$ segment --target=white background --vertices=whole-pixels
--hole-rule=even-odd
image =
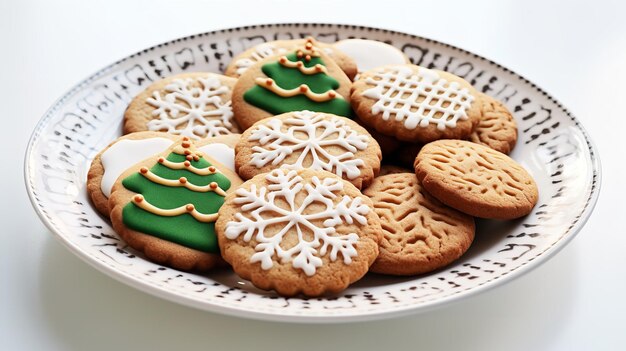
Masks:
[[[18,1],[0,0],[0,118],[4,127],[1,149],[0,200],[0,350],[256,349],[330,350],[334,349],[515,350],[617,350],[626,348],[626,214],[624,182],[626,175],[624,137],[626,126],[626,5],[614,2],[480,1],[432,2],[363,1],[272,1],[157,1]],[[38,220],[28,200],[22,178],[23,155],[29,135],[43,112],[73,85],[105,65],[144,48],[173,38],[227,27],[270,22],[299,22],[332,22],[376,26],[420,35],[456,45],[505,65],[546,89],[577,115],[598,146],[603,166],[602,193],[594,213],[579,235],[555,257],[532,272],[504,286],[432,312],[384,321],[340,325],[312,326],[251,321],[194,310],[141,293],[98,272],[63,248]]]

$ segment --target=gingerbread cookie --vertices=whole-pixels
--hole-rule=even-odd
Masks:
[[[427,69],[419,66],[405,64],[385,66],[362,73],[361,77],[352,85],[351,102],[355,112],[361,120],[383,134],[393,136],[402,141],[424,143],[439,139],[460,139],[468,137],[480,118],[481,103],[476,90],[467,82],[461,78],[446,72]]]
[[[181,137],[166,133],[145,131],[128,134],[115,140],[94,157],[88,172],[87,191],[92,202],[97,210],[108,218],[110,210],[107,202],[113,186],[118,177],[130,167],[154,154],[161,153]],[[234,171],[234,148],[239,139],[239,133],[203,139],[197,143],[199,151],[209,155],[232,171]]]
[[[269,173],[261,174],[247,181],[233,193],[228,195],[220,211],[216,226],[221,253],[237,274],[262,289],[269,290],[273,289],[283,296],[293,296],[301,293],[308,296],[317,296],[327,293],[337,293],[362,277],[377,257],[381,229],[378,217],[371,208],[372,202],[350,183],[329,172],[323,171],[278,169]]]
[[[355,61],[359,72],[365,72],[384,65],[405,64],[410,63],[409,59],[398,49],[388,44],[379,41],[362,39],[345,39],[334,43],[333,47],[342,51]]]
[[[109,200],[110,214],[113,227],[123,240],[135,249],[143,252],[148,259],[177,269],[205,271],[216,265],[220,260],[219,250],[215,233],[215,222],[218,217],[218,211],[224,202],[224,197],[242,183],[237,175],[207,155],[197,150],[190,138],[184,137],[163,152],[138,163],[123,173],[116,182]]]
[[[256,122],[262,119],[287,112],[305,110],[330,113],[342,116],[351,116],[352,112],[349,101],[350,81],[333,60],[328,57],[312,40],[308,39],[305,44],[284,55],[270,57],[249,68],[238,80],[233,92],[232,102],[236,121],[245,130]]]
[[[299,169],[324,170],[334,173],[353,184],[358,188],[366,187],[378,173],[382,156],[379,146],[366,130],[353,121],[346,118],[328,114],[308,111],[300,111],[287,113],[260,121],[244,132],[236,148],[235,167],[242,179],[249,179],[258,174],[268,172],[278,167],[289,169]]]
[[[231,96],[236,80],[232,78],[212,73],[197,72],[176,75],[156,82],[134,98],[129,105],[124,115],[124,134],[128,133],[148,130],[165,132],[197,139],[235,133],[239,133],[239,128],[233,119],[233,113],[231,103]]]
[[[380,218],[383,232],[383,238],[379,246],[380,254],[370,269],[374,272],[395,275],[413,275],[426,273],[443,267],[458,259],[470,246],[474,238],[475,229],[474,218],[442,204],[424,190],[413,173],[400,173],[377,177],[369,188],[363,193],[372,199],[374,209]]]
[[[502,103],[487,95],[482,93],[478,95],[481,102],[481,117],[479,122],[472,133],[469,137],[470,141],[487,146],[502,153],[509,154],[513,149],[517,140],[517,125],[511,113]]]
[[[432,195],[445,204],[463,212],[478,217],[500,219],[511,219],[520,217],[530,213],[538,199],[538,191],[534,180],[524,168],[512,159],[504,154],[485,146],[467,141],[457,140],[440,140],[425,145],[418,155],[415,161],[415,171],[423,187]]]
[[[225,71],[225,75],[238,78],[249,68],[255,64],[271,56],[287,54],[290,50],[296,48],[305,44],[306,39],[295,39],[293,40],[282,40],[263,43],[250,48],[235,57],[228,66]],[[353,59],[344,53],[334,45],[321,42],[317,42],[317,45],[331,58],[336,62],[338,66],[342,69],[349,79],[353,79],[357,73],[357,66]]]

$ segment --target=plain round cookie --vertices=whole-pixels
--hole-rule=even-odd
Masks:
[[[445,204],[458,210],[476,217],[499,219],[514,219],[528,214],[538,201],[538,190],[535,182],[531,176],[522,166],[506,155],[488,147],[467,141],[455,140],[440,140],[425,145],[420,152],[415,161],[415,168],[416,174],[422,185],[430,194]]]
[[[432,70],[409,64],[384,66],[362,73],[357,81],[353,82],[350,99],[353,109],[358,117],[365,123],[383,134],[395,137],[401,141],[416,143],[425,143],[440,139],[463,139],[468,137],[479,120],[481,104],[477,91],[465,80],[447,72]]]
[[[480,93],[481,107],[481,117],[479,122],[472,133],[469,137],[470,141],[487,146],[502,153],[509,154],[513,149],[516,143],[518,134],[516,123],[510,111],[499,101],[485,94]]]
[[[247,181],[234,193],[228,195],[220,211],[216,226],[220,248],[223,257],[240,277],[249,280],[259,289],[272,290],[283,296],[302,294],[308,296],[318,296],[328,293],[338,293],[364,276],[378,255],[378,244],[381,238],[381,229],[379,219],[372,207],[372,202],[350,183],[327,171],[295,170],[278,169],[268,173],[259,175]]]
[[[155,82],[134,98],[125,111],[123,129],[124,134],[148,130],[165,132],[197,139],[241,132],[233,117],[231,98],[236,79],[218,74],[205,72],[194,72],[175,75]]]
[[[377,177],[369,188],[363,194],[371,198],[375,210],[381,221],[383,237],[379,245],[380,254],[369,270],[373,272],[394,275],[414,275],[426,273],[443,267],[453,262],[466,252],[474,238],[475,230],[474,219],[470,216],[446,206],[427,193],[422,187],[413,173],[400,173]]]
[[[238,78],[249,68],[258,62],[268,57],[280,54],[285,54],[290,50],[302,45],[306,42],[306,39],[295,39],[291,40],[280,40],[267,42],[256,45],[235,56],[227,67],[224,74],[234,78]],[[332,44],[317,42],[318,46],[324,50],[337,64],[350,80],[353,80],[357,73],[357,66],[354,60]]]
[[[234,88],[232,99],[234,117],[242,130],[246,130],[259,120],[292,111],[307,110],[337,114],[347,117],[351,116],[352,112],[349,101],[351,81],[332,59],[325,54],[323,50],[316,46],[316,42],[306,41],[304,45],[293,49],[286,54],[268,57],[247,69],[238,80]]]
[[[119,175],[128,168],[150,156],[161,152],[166,149],[177,140],[181,137],[165,133],[147,131],[128,134],[117,139],[112,142],[95,156],[88,171],[86,189],[92,203],[99,213],[108,218],[110,210],[108,203],[108,197],[103,188],[110,183],[111,188]],[[108,179],[104,180],[107,171],[102,159],[102,155],[113,149],[116,155],[109,155],[119,164],[114,168],[122,170],[119,173],[107,175]],[[130,150],[121,146],[120,141],[129,144]]]
[[[313,170],[324,170],[334,173],[353,184],[360,189],[368,186],[379,171],[382,157],[380,147],[374,138],[362,127],[350,119],[329,114],[306,111],[291,112],[261,120],[245,131],[235,149],[235,166],[239,175],[245,180],[280,167],[295,169],[305,168]]]
[[[220,254],[198,249],[174,240],[168,240],[157,236],[153,233],[147,233],[149,227],[153,229],[157,222],[151,220],[135,221],[134,225],[138,225],[143,228],[134,227],[127,222],[124,217],[126,207],[131,205],[155,214],[154,209],[150,209],[149,196],[130,190],[124,184],[124,180],[137,174],[146,174],[145,178],[152,182],[155,182],[150,174],[156,165],[160,164],[170,169],[168,172],[185,171],[186,178],[172,179],[172,173],[165,178],[164,174],[156,176],[162,177],[176,183],[167,185],[169,187],[186,187],[189,182],[189,189],[195,191],[192,187],[202,184],[193,184],[192,177],[199,175],[212,176],[219,174],[225,176],[230,183],[230,187],[224,191],[228,194],[235,191],[242,181],[235,173],[208,155],[196,158],[200,154],[192,147],[193,143],[187,137],[183,137],[168,149],[133,166],[120,176],[113,187],[113,192],[109,199],[110,217],[113,228],[124,241],[131,247],[143,253],[149,260],[177,269],[188,271],[206,271],[223,263]],[[168,163],[172,154],[187,155],[192,169],[200,165],[202,159],[208,161],[212,167],[198,169],[192,173],[200,172],[195,175],[191,175],[192,171]],[[183,216],[190,215],[194,218],[208,215],[199,212],[195,207],[201,204],[193,205],[194,200],[184,197],[181,201],[190,203],[179,207],[184,208],[186,212]],[[179,223],[167,224],[177,229],[178,234],[185,233],[180,239],[187,241],[191,231]],[[220,184],[224,182],[224,178],[214,178],[217,185],[215,188],[209,182],[211,189],[221,188]],[[181,216],[181,214],[172,213],[161,217],[173,218]],[[166,212],[175,211],[179,208],[169,210],[155,205],[157,211],[162,209]],[[206,218],[207,222],[216,220]],[[158,197],[169,195],[164,193]],[[204,205],[208,205],[208,201],[204,201]],[[202,174],[207,170],[211,172]],[[140,205],[146,204],[147,208]],[[191,151],[188,155],[185,151]],[[214,217],[218,216],[216,211]]]

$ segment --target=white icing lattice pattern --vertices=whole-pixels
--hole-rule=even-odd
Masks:
[[[233,240],[243,235],[244,243],[254,239],[256,243],[255,249],[256,253],[250,258],[251,263],[260,262],[262,269],[267,270],[273,267],[273,257],[277,256],[281,263],[291,262],[292,267],[303,270],[307,276],[312,276],[323,263],[321,258],[328,253],[330,261],[336,261],[340,253],[345,264],[350,264],[357,253],[355,245],[360,237],[355,233],[337,234],[335,227],[343,223],[352,224],[357,222],[364,226],[367,222],[366,216],[370,208],[363,204],[360,197],[352,198],[344,194],[336,204],[337,193],[343,190],[343,182],[335,178],[319,179],[316,175],[307,182],[293,170],[277,169],[265,176],[270,185],[258,188],[252,183],[250,190],[240,188],[236,191],[237,197],[235,203],[241,205],[241,210],[249,213],[249,218],[240,213],[235,213],[235,220],[227,223],[225,233],[226,238]],[[281,246],[289,235],[297,235],[296,245],[288,248]],[[280,230],[274,235],[266,236],[265,229],[280,224]],[[322,209],[315,211],[309,210],[312,205],[322,205]],[[299,194],[304,191],[307,195],[301,200],[296,200]],[[322,220],[321,227],[315,224]],[[277,204],[277,198],[282,205]]]
[[[284,120],[273,118],[257,127],[250,135],[248,141],[257,141],[262,145],[252,147],[251,164],[259,168],[268,164],[277,165],[284,161],[284,159],[295,152],[300,152],[299,157],[293,163],[282,163],[281,167],[288,169],[296,169],[309,168],[315,170],[325,170],[352,180],[361,174],[359,167],[364,165],[364,160],[355,157],[356,152],[367,148],[369,141],[369,137],[358,133],[349,127],[343,117],[336,117],[308,111],[300,111],[294,113],[291,117]],[[333,150],[340,149],[342,153],[330,152],[331,147]],[[304,164],[310,154],[311,164]]]
[[[186,136],[196,139],[231,134],[234,126],[232,120],[233,114],[230,100],[224,102],[219,95],[229,93],[230,87],[222,85],[219,78],[212,76],[194,78],[176,79],[164,88],[168,93],[162,98],[157,90],[152,97],[147,99],[147,103],[156,108],[151,115],[159,117],[150,121],[147,125],[149,130],[158,131],[165,131],[172,134]],[[200,83],[201,87],[193,86],[196,81]]]
[[[457,120],[468,120],[467,109],[469,109],[474,98],[467,88],[462,88],[458,82],[450,82],[440,77],[438,73],[432,70],[421,68],[416,72],[409,67],[401,66],[400,67],[388,68],[376,72],[373,77],[368,77],[365,82],[375,86],[363,92],[363,96],[378,100],[372,107],[372,113],[377,114],[382,112],[382,118],[387,121],[393,114],[396,121],[404,121],[404,127],[408,129],[414,129],[418,126],[425,127],[430,123],[435,124],[439,130],[456,127]]]

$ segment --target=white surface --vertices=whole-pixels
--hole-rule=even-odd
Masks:
[[[0,350],[81,350],[205,348],[218,349],[273,349],[300,346],[300,350],[317,350],[321,348],[378,349],[392,346],[397,349],[530,350],[623,349],[626,339],[623,329],[626,324],[626,281],[623,270],[626,265],[626,232],[622,225],[626,149],[621,143],[626,125],[622,108],[626,70],[626,23],[622,18],[626,7],[617,3],[547,4],[543,2],[464,2],[399,6],[385,0],[385,7],[369,5],[365,1],[341,2],[320,1],[318,6],[295,6],[286,1],[243,2],[231,1],[210,5],[197,2],[164,0],[147,2],[108,1],[98,5],[86,2],[1,2],[0,7],[0,36],[2,40],[0,101],[4,107],[1,119],[9,124],[2,146],[1,217],[4,241],[0,247]],[[197,311],[155,298],[123,285],[89,267],[57,243],[37,219],[26,196],[22,178],[22,157],[30,132],[43,112],[72,85],[112,61],[149,46],[178,36],[258,22],[315,21],[352,23],[390,28],[437,39],[476,52],[517,71],[550,92],[578,116],[598,146],[603,166],[603,188],[596,210],[578,237],[552,260],[514,282],[443,309],[399,319],[350,325],[313,326],[256,322]],[[235,13],[232,9],[249,8],[248,15]]]

